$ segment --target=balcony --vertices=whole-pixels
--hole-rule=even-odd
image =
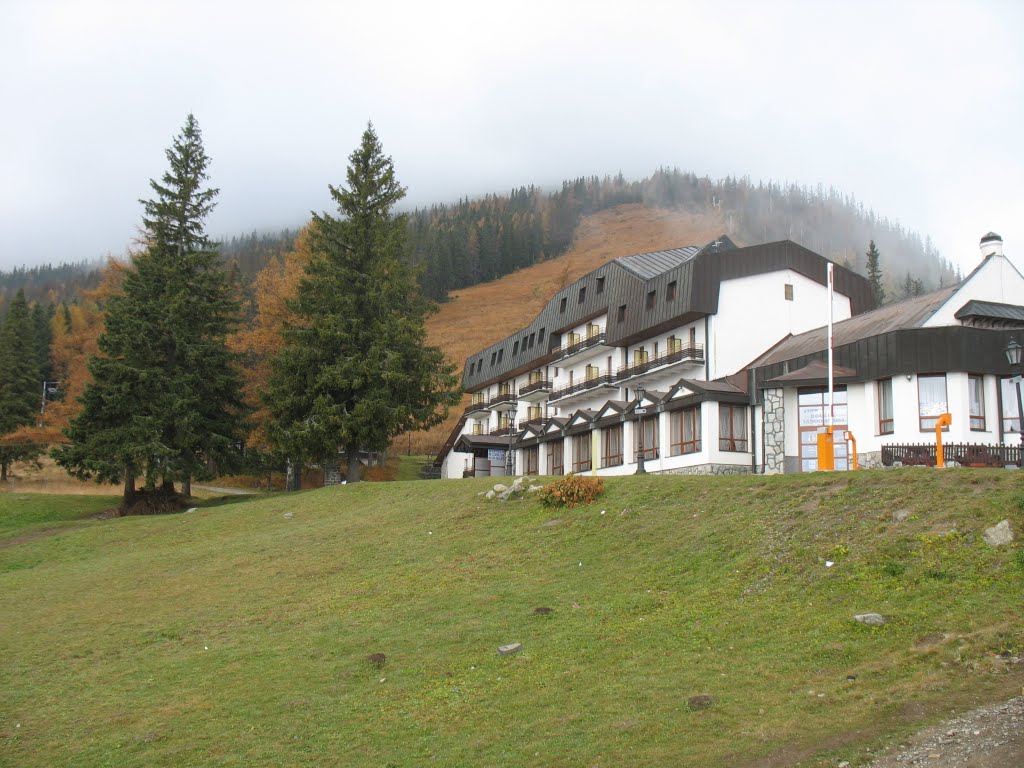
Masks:
[[[704,356],[703,345],[695,344],[658,355],[643,362],[621,367],[616,371],[615,380],[620,383],[676,365],[691,363],[704,364]]]
[[[590,335],[575,342],[557,347],[553,352],[561,358],[565,358],[590,348],[603,345],[606,339],[606,333],[603,329],[602,331]]]
[[[515,433],[516,431],[510,424],[503,424],[496,428],[489,431],[489,436],[507,436]]]
[[[470,405],[465,408],[464,415],[467,417],[479,413],[486,413],[488,410],[488,403],[486,399],[478,395],[474,395]]]
[[[500,412],[514,410],[517,406],[515,392],[504,392],[498,394],[488,402],[488,408]]]
[[[596,375],[571,385],[551,391],[549,402],[561,401],[566,403],[589,396],[596,391],[611,389],[617,389],[614,376],[610,373]]]
[[[523,432],[527,427],[534,426],[541,426],[547,419],[542,416],[540,417],[535,417],[520,421],[517,427],[518,431]]]
[[[524,401],[535,402],[543,400],[552,389],[552,382],[549,380],[538,380],[528,383],[519,389],[519,399]]]

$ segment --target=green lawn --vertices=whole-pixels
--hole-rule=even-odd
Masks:
[[[806,765],[862,764],[872,749],[901,737],[921,718],[1020,691],[1021,680],[998,655],[1023,650],[1024,557],[1018,542],[996,551],[981,542],[981,530],[1008,516],[1018,536],[1024,531],[1024,474],[1006,470],[909,470],[763,478],[648,477],[613,479],[594,506],[552,512],[531,501],[500,504],[483,500],[486,480],[366,483],[234,503],[180,515],[99,521],[0,551],[0,765],[25,766],[743,766],[771,756]],[[871,610],[891,617],[886,627],[864,627],[850,617]],[[700,693],[716,698],[710,709],[691,712],[686,699]],[[17,515],[18,497],[0,495],[0,519]],[[497,656],[496,647],[516,641],[525,647],[517,656]],[[903,507],[913,514],[894,524],[890,513]],[[374,652],[387,655],[382,668],[366,660]],[[80,497],[82,515],[96,500]],[[59,519],[74,519],[70,502]]]
[[[120,500],[116,497],[80,495],[57,495],[22,493],[0,494],[0,542],[15,535],[24,534],[34,530],[55,528],[71,522],[88,520],[99,513],[117,506]]]

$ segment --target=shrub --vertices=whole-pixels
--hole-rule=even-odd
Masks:
[[[573,508],[591,503],[604,492],[604,486],[603,479],[598,477],[582,477],[570,473],[563,478],[547,485],[540,491],[539,496],[542,505],[549,508],[564,507]]]

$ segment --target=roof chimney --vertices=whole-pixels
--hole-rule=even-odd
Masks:
[[[992,255],[1003,256],[1003,239],[997,234],[990,231],[980,239],[980,247],[983,258],[987,258]]]

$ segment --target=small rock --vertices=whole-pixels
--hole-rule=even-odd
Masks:
[[[495,498],[496,494],[494,490],[490,490],[486,492],[485,498],[489,500],[493,500]]]
[[[555,518],[557,519],[548,520],[542,524],[545,527],[550,527],[558,525],[562,523],[562,519]]]
[[[1014,536],[1008,520],[1004,519],[996,525],[985,530],[983,534],[984,541],[991,546],[996,547],[1010,543],[1014,540]]]
[[[711,707],[715,702],[714,698],[709,695],[703,694],[690,697],[687,700],[687,706],[692,710],[702,710]]]
[[[186,510],[185,510],[184,514],[186,514],[194,512],[198,510],[198,508],[197,507],[193,507]]]
[[[497,649],[498,655],[502,655],[502,656],[515,654],[521,651],[523,647],[521,643],[513,643],[501,646]]]
[[[374,653],[367,656],[367,661],[378,668],[382,668],[386,662],[386,654],[377,652],[379,653]]]
[[[905,521],[910,517],[912,513],[909,509],[900,509],[892,512],[892,521],[895,523],[900,523]]]
[[[501,493],[508,490],[508,486],[501,483],[498,483],[493,486],[493,491],[496,493]]]
[[[873,626],[881,626],[886,624],[888,620],[880,614],[876,613],[855,614],[853,618],[858,622]]]
[[[532,484],[528,487],[527,491],[531,493],[537,492],[543,489],[543,486]]]
[[[634,511],[630,508],[629,507],[625,508],[621,511],[620,516],[625,516],[630,514]]]
[[[837,768],[847,768],[851,765],[849,761],[843,761],[839,763],[838,762]]]
[[[293,512],[287,512],[282,515],[286,519],[291,519],[295,516]]]

